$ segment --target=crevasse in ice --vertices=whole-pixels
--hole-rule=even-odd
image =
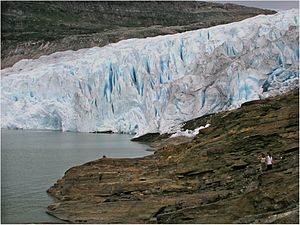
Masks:
[[[177,34],[141,39],[129,39],[100,48],[83,49],[76,51],[59,52],[33,60],[23,60],[17,63],[13,67],[2,70],[1,93],[1,126],[5,128],[48,129],[85,132],[111,130],[115,132],[137,133],[139,135],[149,132],[167,132],[178,129],[177,125],[187,120],[210,113],[237,108],[244,102],[276,95],[297,87],[299,74],[298,10],[290,10],[267,16],[261,15],[239,22]]]

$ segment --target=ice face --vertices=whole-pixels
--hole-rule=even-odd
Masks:
[[[76,52],[72,51],[60,52],[34,60],[23,60],[17,63],[13,67],[2,70],[1,101],[2,127],[7,128],[40,129],[50,129],[82,132],[111,130],[115,132],[137,133],[139,135],[149,132],[165,132],[178,129],[178,125],[184,121],[210,113],[237,108],[244,102],[280,94],[298,86],[299,70],[298,11],[290,10],[269,16],[260,16],[229,24],[172,35],[160,36],[151,38],[126,40],[100,48],[82,49]]]

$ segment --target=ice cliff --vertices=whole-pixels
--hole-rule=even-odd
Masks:
[[[2,70],[1,93],[1,126],[5,128],[48,129],[85,132],[111,130],[117,132],[127,132],[141,134],[149,132],[167,132],[182,122],[206,114],[236,108],[244,102],[276,95],[298,86],[299,71],[298,10],[289,10],[269,16],[258,16],[239,22],[173,35],[160,36],[151,38],[126,40],[100,48],[83,49],[76,52],[72,51],[60,52],[34,60],[23,60],[17,63],[13,67]]]

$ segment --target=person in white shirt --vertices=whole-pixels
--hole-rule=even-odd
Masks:
[[[266,161],[267,170],[271,170],[272,168],[272,156],[270,152],[267,152]]]

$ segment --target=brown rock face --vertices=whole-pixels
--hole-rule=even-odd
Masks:
[[[114,159],[108,158],[96,160],[83,165],[74,167],[67,171],[64,177],[47,191],[59,200],[48,207],[48,213],[68,222],[77,223],[299,223],[299,105],[298,101],[299,95],[298,90],[291,93],[273,98],[245,103],[240,109],[211,115],[188,121],[184,127],[193,129],[208,122],[212,124],[193,139],[179,140],[164,137],[156,138],[156,147],[161,143],[165,144],[152,155],[143,158],[131,159]],[[259,172],[260,161],[256,158],[263,152],[272,152],[274,162],[272,170]]]

